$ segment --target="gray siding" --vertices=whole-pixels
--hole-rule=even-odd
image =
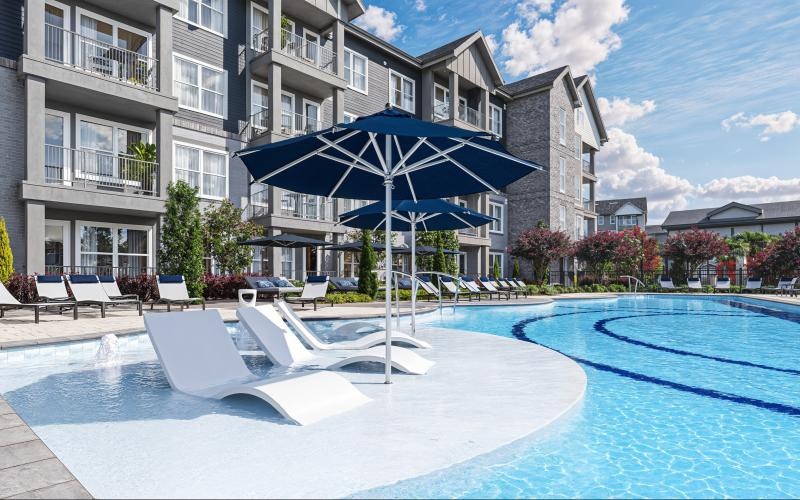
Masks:
[[[0,4],[0,57],[16,60],[22,52],[23,48],[22,13],[23,0],[3,0]]]
[[[0,136],[0,193],[0,217],[4,217],[8,229],[12,252],[15,260],[15,269],[20,272],[25,272],[26,248],[25,207],[18,194],[21,182],[25,179],[25,127],[20,125],[25,123],[25,99],[24,84],[18,80],[16,70],[0,65],[0,98],[0,128],[3,132]]]

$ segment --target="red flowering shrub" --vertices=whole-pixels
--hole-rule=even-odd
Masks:
[[[122,294],[135,294],[144,302],[159,298],[155,276],[141,274],[137,276],[122,276],[117,279],[118,285]]]
[[[221,276],[206,274],[203,278],[205,285],[204,297],[208,299],[238,299],[238,290],[244,288],[249,288],[243,275],[238,275],[232,276],[226,275]]]
[[[689,231],[671,234],[666,241],[663,248],[663,256],[672,260],[676,264],[673,268],[674,274],[673,279],[683,282],[687,276],[692,276],[698,267],[705,262],[721,256],[728,255],[730,249],[722,236],[718,233],[694,228]]]
[[[13,274],[9,280],[5,285],[8,291],[19,301],[23,303],[30,303],[36,301],[38,297],[36,292],[35,285],[32,278],[26,275],[18,274]]]
[[[513,256],[525,259],[531,262],[533,268],[535,283],[545,284],[548,276],[548,267],[551,261],[565,257],[571,254],[572,248],[569,237],[565,231],[554,231],[545,227],[535,227],[521,233],[513,245],[510,252]]]
[[[781,238],[773,242],[764,250],[751,259],[749,266],[750,271],[754,274],[768,280],[774,280],[782,276],[797,276],[800,272],[800,227],[796,227],[794,230],[784,233]]]

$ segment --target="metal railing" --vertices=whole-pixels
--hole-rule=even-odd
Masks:
[[[89,150],[72,149],[59,146],[45,145],[45,182],[76,187],[87,187],[92,186],[102,189],[155,197],[158,193],[159,175],[159,163],[143,161],[129,156],[117,155]]]
[[[479,229],[475,227],[468,227],[466,228],[458,229],[458,234],[470,236],[480,236],[479,231]]]
[[[307,40],[304,37],[283,29],[281,35],[281,51],[289,56],[312,65],[321,70],[335,75],[337,70],[337,53],[315,42]]]
[[[590,200],[584,199],[582,202],[583,208],[584,210],[594,212],[595,210],[595,200]]]
[[[304,115],[296,113],[282,112],[281,117],[281,133],[293,136],[299,136],[319,131],[323,129],[322,121],[310,118]]]
[[[291,192],[284,192],[281,197],[281,215],[286,216],[304,219],[327,221],[333,221],[333,207],[332,202],[326,202],[323,197]]]
[[[258,53],[263,53],[269,51],[269,29],[258,30],[255,28],[252,29],[251,44],[251,48]]]
[[[583,159],[582,162],[582,167],[583,171],[587,173],[594,174],[594,172],[590,160]]]
[[[450,118],[450,107],[448,102],[444,101],[434,101],[433,117],[433,121],[439,121],[446,120]]]
[[[483,121],[481,113],[476,109],[460,104],[459,107],[459,119],[464,122],[468,123],[479,128],[483,128]]]
[[[140,266],[126,266],[128,267],[99,265],[91,266],[76,266],[54,265],[45,265],[45,274],[50,275],[80,274],[113,275],[118,277],[123,276],[155,275],[157,271],[156,267]]]
[[[149,56],[108,43],[104,42],[49,24],[45,24],[45,55],[46,59],[69,65],[104,77],[147,88],[158,91],[158,60]]]

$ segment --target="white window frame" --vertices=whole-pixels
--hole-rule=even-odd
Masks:
[[[598,219],[597,221],[598,225],[605,225],[605,216],[603,215],[598,215]]]
[[[269,12],[267,7],[257,4],[255,0],[250,0],[251,9],[250,24],[248,34],[249,39],[248,42],[251,48],[256,49],[253,43],[253,39],[257,33],[254,30],[254,25],[253,20],[255,16],[255,11],[257,10],[264,14],[266,14],[269,22]],[[269,29],[269,27],[266,28]]]
[[[294,94],[286,91],[281,91],[281,110],[280,108],[281,115],[281,120],[284,112],[282,100],[283,96],[289,97],[291,101],[291,109],[290,128],[288,131],[288,135],[291,135],[295,133],[295,120],[294,115],[297,114],[296,109],[296,100]],[[284,132],[283,127],[282,127],[280,132],[287,136],[287,132]]]
[[[281,276],[288,279],[294,279],[296,271],[296,249],[292,248],[281,248],[281,263],[280,274],[286,276]],[[288,262],[292,264],[289,269],[291,273],[284,273],[284,264]],[[291,258],[289,259],[284,259],[284,256],[288,254]],[[276,268],[273,272],[277,271]]]
[[[229,155],[227,151],[202,146],[195,143],[173,140],[173,146],[172,150],[173,158],[173,179],[177,179],[176,173],[177,167],[177,163],[176,146],[182,146],[195,149],[200,150],[200,162],[198,196],[202,199],[221,201],[229,197],[230,186],[229,163]],[[202,153],[203,151],[221,155],[225,158],[225,194],[221,197],[206,195],[203,192],[203,157]]]
[[[84,16],[103,22],[112,26],[114,42],[115,45],[118,41],[118,29],[122,28],[133,33],[143,36],[147,39],[147,57],[153,57],[154,51],[154,39],[153,34],[94,12],[80,7],[76,7],[76,27],[75,31],[81,36],[81,18]],[[61,8],[63,4],[59,4],[48,0],[44,3],[51,3],[55,6]],[[68,16],[65,16],[65,23],[68,19]]]
[[[348,84],[348,88],[368,96],[369,82],[369,59],[361,53],[345,48],[345,65],[349,54],[350,64],[350,78],[347,83]],[[353,82],[355,81],[353,74],[353,56],[363,58],[365,62],[364,66],[365,70],[364,76],[365,82],[365,88],[362,90],[354,86]]]
[[[321,47],[320,40],[320,34],[307,28],[308,27],[303,27],[303,33],[302,38],[303,44],[305,49],[301,55],[301,56],[304,61],[311,62],[315,65],[317,65],[319,61]],[[309,58],[306,54],[308,49],[306,45],[310,40],[307,40],[309,36],[314,39],[314,43],[316,44],[316,50],[315,59]]]
[[[216,31],[199,23],[192,22],[187,18],[180,15],[180,5],[178,10],[174,15],[174,17],[190,25],[222,37],[227,39],[228,35],[227,30],[228,8],[228,0],[222,0],[223,3],[222,8],[222,14],[223,18],[222,23],[223,27],[223,31],[221,32]],[[185,0],[188,1],[196,1],[199,5],[202,0]],[[183,0],[178,0],[179,5]]]
[[[435,114],[437,101],[436,100],[436,90],[437,88],[442,90],[445,97],[445,101],[438,101],[443,102],[448,106],[448,114],[443,116],[444,115],[439,115],[438,118],[444,120],[449,119],[449,115],[450,93],[449,88],[434,82],[433,102],[434,112]]]
[[[350,123],[351,123],[357,119],[360,116],[349,112],[344,112],[344,123]],[[346,119],[350,118],[349,122]]]
[[[563,157],[559,157],[559,191],[562,193],[566,193],[566,158]]]
[[[494,209],[499,208],[500,217],[496,217],[496,221],[491,222],[489,226],[489,232],[495,234],[504,234],[504,205],[500,203],[490,202],[489,205],[490,210],[489,211],[490,216],[494,217]],[[496,226],[499,229],[495,229]]]
[[[72,120],[71,113],[45,108],[45,128],[46,126],[46,116],[51,115],[61,117],[63,121],[63,142],[61,147],[63,148],[63,178],[64,184],[68,185],[71,178],[72,171],[74,167],[72,162],[74,157],[71,151],[73,147]],[[43,137],[46,142],[46,130],[43,130]],[[45,141],[45,150],[48,145]]]
[[[583,190],[582,177],[580,173],[575,176],[575,186],[574,184],[576,200],[578,204],[582,206],[582,192]]]
[[[389,69],[389,75],[388,90],[389,98],[388,102],[393,106],[404,110],[414,114],[416,111],[416,83],[414,79],[396,71]],[[402,81],[406,80],[410,82],[412,87],[412,109],[405,108],[401,104],[393,103],[392,101],[394,94],[392,87],[393,76],[397,75],[401,80],[401,102],[402,100]]]
[[[254,106],[255,108],[253,97],[255,93],[255,88],[257,87],[264,90],[269,91],[268,85],[255,80],[251,78],[250,99],[250,116],[252,117],[254,113]],[[269,111],[269,106],[265,107],[259,106],[259,111],[255,112],[257,113],[263,111]],[[252,126],[261,130],[265,130],[266,128],[259,125],[254,124],[251,122]]]
[[[71,256],[72,258],[72,228],[71,221],[65,220],[45,219],[45,226],[56,226],[62,228],[63,239],[62,243],[63,247],[63,267],[69,267],[72,261]],[[44,240],[42,244],[44,245]]]
[[[490,132],[491,132],[498,137],[503,137],[503,109],[500,107],[490,103],[489,108],[489,114],[490,124],[494,121],[493,115],[493,111],[496,110],[498,111],[497,131],[490,128]]]
[[[226,119],[228,114],[228,72],[224,69],[178,53],[173,53],[173,92],[177,99],[177,93],[174,89],[176,83],[184,83],[177,80],[178,75],[176,58],[197,66],[198,109],[179,103],[180,108],[219,118]],[[203,90],[202,83],[201,67],[221,73],[223,81],[222,90],[223,111],[222,115],[211,112],[202,109],[202,94]]]
[[[304,98],[302,100],[302,115],[307,124],[308,122],[307,105],[312,105],[317,107],[317,117],[318,125],[322,130],[322,101],[316,101]]]
[[[489,255],[490,259],[489,266],[489,270],[486,275],[492,274],[494,268],[494,264],[493,259],[499,259],[500,277],[505,276],[505,264],[504,253],[500,252],[491,252],[490,250]]]
[[[47,0],[43,3],[49,4],[63,11],[64,13],[64,25],[62,29],[63,37],[63,48],[64,52],[63,56],[64,60],[62,62],[65,64],[72,64],[72,36],[69,32],[73,31],[71,22],[72,18],[71,13],[71,8],[63,3],[53,0]]]
[[[81,151],[98,151],[82,147],[82,139],[81,122],[87,122],[107,126],[112,128],[112,155],[117,158],[123,155],[130,155],[127,151],[120,152],[118,149],[118,130],[121,129],[142,133],[144,142],[148,144],[152,144],[153,131],[148,129],[135,126],[131,126],[124,123],[99,118],[89,115],[75,113],[75,149]],[[85,175],[96,176],[101,175],[97,173],[84,174],[78,170],[78,165],[71,165],[77,178]],[[114,169],[113,178],[120,178],[119,166],[121,162],[116,159],[113,163]],[[103,154],[109,154],[105,152],[100,152]],[[49,114],[57,114],[52,112]]]
[[[559,141],[561,145],[566,145],[566,135],[567,131],[566,118],[566,110],[563,108],[559,108]]]
[[[75,266],[82,267],[81,260],[82,255],[81,248],[81,228],[85,226],[92,227],[106,227],[112,229],[112,268],[119,268],[118,236],[117,229],[127,229],[147,231],[147,268],[154,268],[153,230],[152,226],[147,226],[131,224],[91,221],[77,220],[75,223],[75,240],[74,244]],[[142,254],[124,254],[127,255],[144,255]]]
[[[566,221],[567,217],[566,210],[566,206],[564,205],[559,205],[559,230],[563,230],[566,231]]]

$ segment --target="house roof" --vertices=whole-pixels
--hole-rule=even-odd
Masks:
[[[416,57],[423,63],[438,59],[453,52],[463,43],[481,31],[475,31],[471,33],[447,43],[428,52],[422,54]]]
[[[452,57],[456,57],[472,45],[477,45],[483,56],[486,62],[487,67],[492,74],[493,81],[496,86],[502,86],[504,83],[502,75],[497,67],[487,42],[482,32],[478,30],[459,38],[421,55],[417,56],[423,67],[435,64],[444,59]]]
[[[697,226],[727,226],[737,222],[755,221],[762,222],[766,221],[791,219],[800,220],[800,200],[791,201],[753,204],[743,204],[735,202],[719,207],[677,211],[671,211],[661,226],[668,229],[675,228]],[[738,208],[751,212],[752,216],[737,218],[710,219],[715,215],[732,208]]]
[[[601,200],[597,200],[595,203],[595,212],[599,215],[612,215],[621,207],[629,203],[639,208],[646,214],[647,212],[647,198],[643,197],[638,198],[617,199]]]
[[[581,75],[575,79],[575,85],[578,90],[583,88],[587,96],[589,102],[587,103],[594,119],[601,142],[602,143],[608,142],[608,137],[604,122],[596,100],[591,82],[587,75]]]
[[[564,74],[570,68],[567,66],[563,66],[545,72],[530,76],[524,79],[509,83],[502,86],[501,89],[512,95],[520,94],[551,87],[556,80]]]

